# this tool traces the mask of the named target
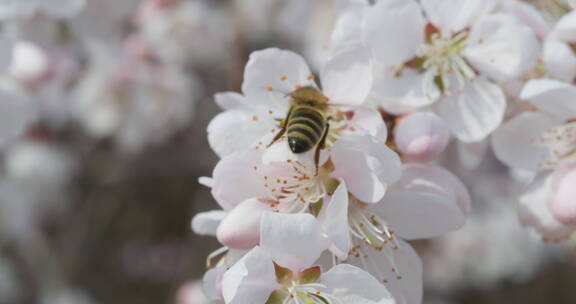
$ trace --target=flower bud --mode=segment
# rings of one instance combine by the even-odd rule
[[[569,226],[576,226],[576,167],[566,173],[558,180],[553,198],[551,202],[551,209],[555,217],[562,223]]]
[[[19,41],[13,47],[11,63],[9,67],[9,73],[12,78],[26,85],[30,85],[32,86],[41,82],[48,77],[51,71],[51,67],[48,56],[41,48],[31,42],[23,41]]]
[[[422,162],[428,162],[433,160],[444,150],[448,143],[449,137],[449,130],[444,121],[434,114],[425,112],[417,112],[406,116],[399,121],[394,130],[394,141],[400,153],[404,156],[407,161]]]
[[[267,204],[257,199],[249,199],[242,202],[230,211],[228,215],[224,218],[218,228],[216,233],[218,241],[229,248],[236,249],[249,249],[258,244],[260,237],[260,218],[265,211],[272,211]]]

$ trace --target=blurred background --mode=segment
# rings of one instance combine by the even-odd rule
[[[239,91],[244,65],[251,51],[270,46],[291,49],[304,55],[314,69],[322,63],[332,29],[333,0],[34,0],[28,1],[0,1],[1,51],[3,83],[0,98],[18,98],[27,121],[17,136],[3,143],[0,161],[0,304],[38,303],[47,304],[156,304],[161,303],[194,304],[210,303],[197,296],[207,254],[219,247],[214,238],[194,236],[189,226],[194,214],[217,207],[207,188],[198,184],[198,177],[209,176],[218,159],[208,146],[205,132],[210,119],[220,111],[211,96],[218,91]],[[444,163],[466,182],[474,199],[471,218],[463,229],[442,238],[414,243],[425,261],[425,302],[432,304],[551,303],[576,303],[576,276],[575,241],[548,245],[518,223],[515,206],[523,176],[509,171],[488,152],[479,164],[472,156],[479,151],[463,151],[453,145],[444,159]]]

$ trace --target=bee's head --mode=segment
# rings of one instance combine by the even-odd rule
[[[318,102],[327,102],[328,99],[316,88],[310,86],[306,86],[306,87],[299,88],[292,92],[287,95],[289,96],[296,100],[302,101],[306,100],[310,100]]]

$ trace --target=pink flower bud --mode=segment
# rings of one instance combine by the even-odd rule
[[[258,244],[260,237],[260,218],[265,211],[271,211],[268,204],[258,199],[249,199],[242,202],[230,211],[228,215],[223,219],[216,232],[219,242],[228,247],[234,249],[249,249]]]
[[[566,173],[558,180],[556,190],[551,203],[551,208],[554,215],[561,223],[570,226],[576,226],[576,169],[572,169]]]
[[[394,129],[394,141],[399,151],[408,161],[421,162],[428,162],[434,160],[444,150],[448,143],[449,137],[449,130],[444,121],[434,114],[425,112],[416,112],[401,119]]]

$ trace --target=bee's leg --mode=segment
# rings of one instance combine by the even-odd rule
[[[265,147],[268,148],[272,145],[283,136],[286,131],[286,124],[291,114],[292,110],[292,108],[291,107],[285,119],[281,120],[280,123],[280,130],[275,136],[271,142]]]
[[[316,148],[314,157],[315,167],[316,171],[315,172],[316,177],[318,174],[319,166],[320,150],[324,148],[325,148],[325,143],[330,126],[328,122],[326,122],[325,129],[323,135]]]
[[[275,136],[271,142],[265,147],[268,148],[272,145],[283,136],[286,130],[285,126],[285,120],[282,120],[281,124],[280,125],[281,129],[280,130]]]

